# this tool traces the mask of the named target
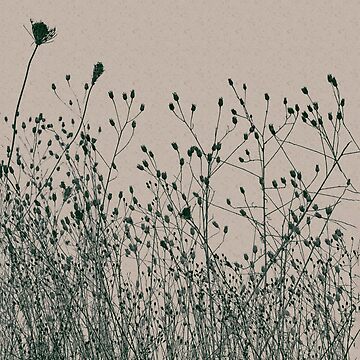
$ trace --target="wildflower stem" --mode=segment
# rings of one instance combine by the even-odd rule
[[[9,167],[14,148],[16,135],[16,122],[19,115],[19,110],[24,91],[27,80],[29,73],[32,61],[33,61],[35,54],[39,46],[40,45],[36,45],[32,54],[28,62],[28,63],[25,75],[20,93],[16,107],[12,128],[13,128],[13,133],[11,146],[7,165]]]

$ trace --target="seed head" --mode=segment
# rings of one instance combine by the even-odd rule
[[[92,80],[92,85],[94,85],[98,78],[102,75],[104,71],[104,67],[102,63],[100,62],[98,62],[98,63],[94,65]]]
[[[56,35],[56,28],[49,28],[46,24],[41,21],[37,22],[33,22],[32,18],[30,21],[32,25],[32,31],[35,42],[35,44],[39,46],[40,45],[50,42]]]

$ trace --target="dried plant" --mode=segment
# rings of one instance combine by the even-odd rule
[[[265,117],[261,120],[255,119],[247,105],[247,86],[243,84],[241,96],[232,79],[228,80],[238,102],[226,115],[223,97],[218,100],[218,115],[210,147],[201,142],[195,126],[197,105],[191,104],[188,117],[175,91],[169,108],[173,116],[187,128],[194,144],[184,151],[178,142],[171,143],[178,170],[173,176],[159,167],[155,154],[145,145],[140,145],[145,158],[136,167],[147,179],[146,188],[153,200],[142,205],[132,185],[128,193],[111,191],[118,172],[118,160],[134,137],[138,118],[146,107],[142,104],[135,110],[135,90],[121,94],[127,110],[122,115],[118,110],[118,101],[113,91],[107,92],[115,117],[108,120],[116,138],[110,160],[99,151],[102,126],[94,132],[86,118],[91,91],[105,69],[102,63],[95,63],[90,85],[85,83],[82,103],[72,88],[70,74],[65,76],[72,98],[65,102],[53,82],[51,88],[58,100],[77,116],[78,122],[60,117],[58,123],[49,123],[44,113],[25,121],[19,110],[34,51],[30,59],[15,112],[12,141],[0,167],[0,246],[2,251],[0,293],[0,356],[7,359],[350,359],[349,353],[359,333],[354,331],[355,316],[359,309],[356,268],[359,258],[359,241],[347,236],[348,223],[340,217],[340,209],[358,198],[359,193],[345,171],[344,159],[351,157],[358,162],[359,147],[345,120],[345,105],[336,78],[329,74],[328,79],[335,101],[335,110],[324,115],[305,87],[301,89],[307,100],[305,111],[284,99],[284,120],[279,124],[269,122],[271,98],[265,93]],[[236,217],[254,231],[244,231],[240,236],[252,244],[241,260],[231,259],[232,254],[219,254],[220,245],[229,237],[236,237],[225,222],[231,215]],[[238,197],[234,198],[218,196],[216,185],[226,167],[239,171]],[[55,37],[55,30],[40,22],[31,24],[36,47],[49,42]],[[309,152],[315,164],[299,167],[299,157]],[[241,140],[233,147],[227,139],[241,131]],[[314,146],[301,141],[312,136],[319,140]],[[249,191],[245,181],[257,186],[258,191]],[[230,122],[223,132],[224,115]],[[21,130],[15,128],[22,117]]]

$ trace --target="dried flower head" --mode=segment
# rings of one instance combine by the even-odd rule
[[[56,28],[49,28],[45,23],[41,21],[37,22],[33,22],[32,18],[30,21],[32,25],[32,31],[35,43],[38,46],[49,42],[55,38],[56,34]]]
[[[100,62],[98,62],[98,63],[94,65],[92,80],[92,85],[94,85],[98,78],[102,75],[104,71],[104,67],[102,63]]]

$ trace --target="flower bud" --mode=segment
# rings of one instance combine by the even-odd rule
[[[70,75],[68,73],[66,76],[66,81],[70,81]]]
[[[271,134],[274,135],[276,134],[273,124],[269,124],[269,129]]]
[[[140,106],[140,111],[143,112],[145,108],[145,106],[146,105],[142,104]]]
[[[98,63],[94,65],[92,80],[92,85],[94,85],[99,77],[103,74],[104,70],[104,67],[102,63],[100,62],[98,62]]]
[[[109,91],[108,94],[109,98],[111,99],[115,98],[114,97],[113,91]]]
[[[243,90],[246,91],[247,89],[247,87],[245,83],[243,85]]]
[[[221,107],[223,106],[223,99],[221,96],[218,101],[218,106]]]
[[[228,80],[229,85],[232,86],[233,86],[233,81],[230,77]]]
[[[305,87],[304,87],[300,90],[304,93],[302,94],[308,95],[308,89]]]
[[[173,97],[174,101],[178,102],[179,101],[179,97],[175,91],[173,94]]]
[[[175,108],[173,103],[169,103],[169,109],[172,111],[174,111]]]
[[[194,104],[192,104],[191,109],[191,110],[193,113],[196,109],[196,105]]]
[[[89,87],[88,83],[85,83],[84,88],[86,91],[90,88]]]
[[[52,84],[52,90],[55,91],[56,90],[56,86],[53,82]]]
[[[131,90],[130,97],[132,99],[136,98],[135,97],[135,90]]]
[[[266,92],[264,96],[266,101],[269,101],[270,98],[268,94]]]
[[[127,99],[127,95],[124,91],[122,95],[124,101],[128,100]]]

